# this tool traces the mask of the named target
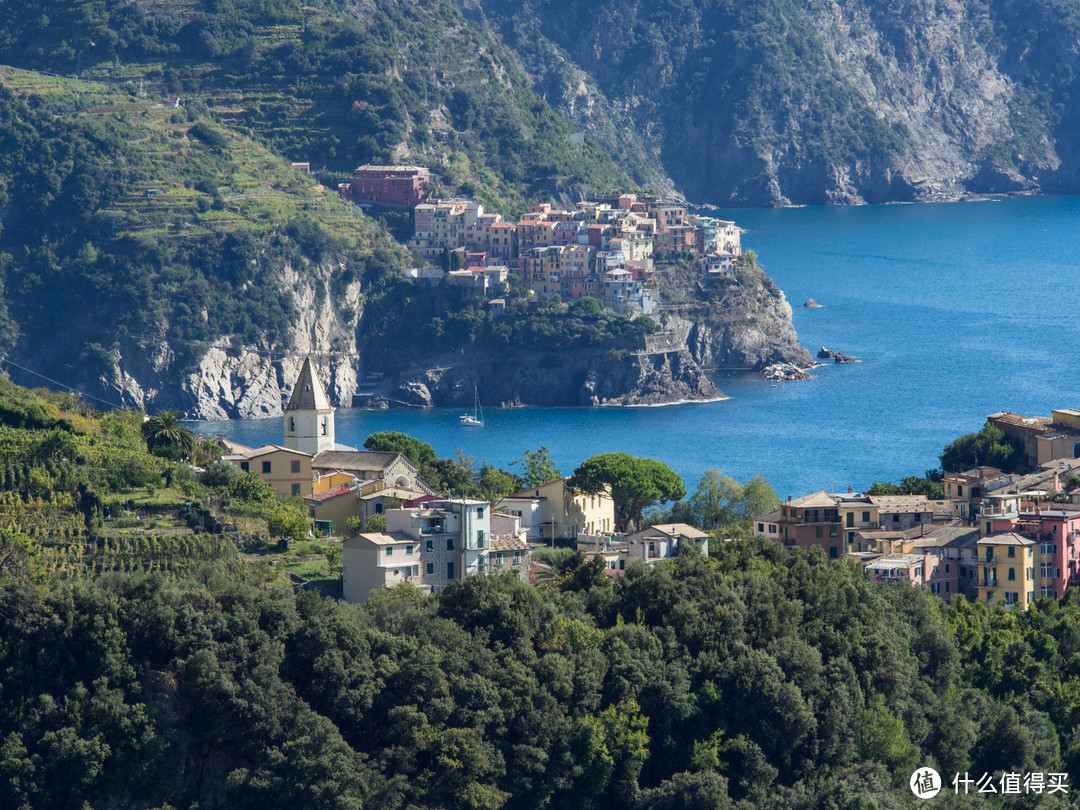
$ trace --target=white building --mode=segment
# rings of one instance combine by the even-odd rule
[[[347,602],[356,603],[365,601],[374,589],[391,588],[402,582],[421,585],[422,566],[419,541],[404,533],[391,532],[387,533],[365,533],[353,537],[343,543],[343,596]]]
[[[347,602],[364,601],[375,587],[391,587],[405,580],[426,592],[435,592],[464,577],[514,569],[523,580],[527,575],[529,548],[519,524],[507,521],[508,515],[496,519],[497,534],[493,534],[491,509],[486,501],[458,500],[435,500],[414,508],[385,510],[387,528],[385,533],[359,535],[345,542],[343,560],[343,589]]]
[[[284,447],[314,456],[321,452],[335,449],[334,410],[316,373],[310,357],[306,357],[283,415],[284,429]]]

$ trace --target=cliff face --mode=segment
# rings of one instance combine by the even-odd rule
[[[312,266],[303,275],[286,265],[281,278],[283,294],[292,297],[298,317],[292,327],[289,347],[264,344],[246,345],[236,337],[219,338],[205,350],[194,368],[178,359],[179,352],[166,341],[143,337],[121,337],[111,352],[112,369],[81,380],[83,389],[107,402],[145,409],[149,414],[162,409],[177,409],[194,419],[256,418],[280,414],[304,359],[309,354],[316,357],[329,397],[348,406],[357,385],[356,328],[361,303],[359,282],[346,285],[342,297],[333,303],[315,293],[318,286],[327,283],[334,267]],[[29,359],[29,364],[46,362],[45,346],[39,360]]]
[[[751,0],[745,3],[672,0],[633,0],[605,5],[601,14],[586,0],[484,0],[491,21],[516,48],[548,101],[600,139],[608,128],[637,136],[688,198],[737,205],[773,205],[953,199],[971,193],[1077,190],[1080,179],[1080,107],[1072,101],[1080,53],[1076,47],[1080,18],[1070,4],[1053,0],[980,0],[973,2],[914,0],[831,0],[807,5],[788,0]]]
[[[319,300],[315,289],[330,275],[332,267],[315,267],[300,275],[286,266],[282,280],[287,295],[293,296],[299,316],[291,335],[291,347],[245,346],[222,338],[204,352],[195,369],[182,370],[175,350],[167,342],[125,337],[113,350],[114,372],[84,379],[84,389],[103,399],[155,412],[164,408],[178,409],[197,420],[279,416],[306,355],[315,355],[329,397],[337,406],[410,407],[451,406],[470,408],[477,385],[484,404],[510,406],[656,405],[684,401],[706,401],[724,397],[707,376],[708,368],[760,369],[777,362],[812,365],[810,354],[799,344],[791,323],[791,309],[783,295],[764,278],[758,284],[734,285],[718,300],[685,304],[668,315],[666,330],[633,346],[603,350],[495,353],[478,346],[464,355],[401,358],[409,367],[387,377],[373,392],[355,395],[362,358],[355,339],[362,302],[359,282],[349,284],[341,301]]]
[[[315,355],[330,399],[338,406],[403,407],[472,406],[475,386],[486,406],[521,406],[656,405],[684,401],[706,401],[724,397],[707,376],[708,369],[761,369],[779,362],[804,367],[814,364],[810,354],[800,345],[791,322],[792,310],[782,292],[754,265],[723,285],[702,288],[693,267],[677,265],[667,271],[662,288],[675,303],[664,309],[665,331],[600,348],[540,351],[521,350],[512,345],[499,350],[477,343],[451,354],[410,351],[377,387],[356,387],[363,358],[355,337],[363,302],[359,282],[350,283],[340,301],[320,300],[315,291],[333,272],[332,266],[316,266],[299,275],[286,265],[282,281],[300,313],[292,334],[292,347],[235,347],[223,339],[204,353],[196,370],[178,376],[175,358],[166,343],[125,342],[114,352],[118,371],[111,381],[97,380],[105,397],[123,396],[125,402],[152,411],[166,407],[178,409],[197,419],[244,418],[279,415],[305,355]]]
[[[478,386],[483,404],[508,406],[530,405],[549,406],[653,405],[684,401],[705,401],[724,397],[684,347],[677,346],[670,349],[653,351],[590,351],[570,354],[534,353],[517,355],[511,362],[504,357],[488,357],[453,367],[441,366],[405,375],[387,385],[384,394],[375,398],[374,405],[447,406],[471,407],[474,400],[474,385]]]
[[[683,308],[682,314],[669,318],[668,327],[676,331],[697,363],[706,368],[761,370],[776,363],[789,363],[806,368],[814,363],[810,354],[799,342],[791,321],[792,311],[782,292],[771,294],[759,289],[734,293],[723,306],[711,305]]]

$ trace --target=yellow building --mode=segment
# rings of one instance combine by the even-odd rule
[[[859,532],[876,530],[879,525],[879,514],[878,507],[866,496],[856,496],[848,497],[840,496],[838,504],[847,553],[869,550],[855,547],[858,545],[857,536]]]
[[[306,498],[312,494],[312,458],[310,454],[276,445],[267,445],[253,450],[248,455],[229,455],[222,458],[245,472],[252,472],[258,474],[279,494]]]
[[[590,495],[572,492],[565,484],[567,479],[560,479],[509,496],[498,503],[496,508],[508,514],[521,518],[521,527],[526,530],[528,540],[549,542],[554,538],[567,538],[576,539],[580,535],[609,535],[616,530],[614,501],[608,493]]]
[[[1037,588],[1035,554],[1036,541],[1013,532],[1006,532],[983,537],[977,542],[978,564],[978,600],[986,602],[1001,598],[1008,606],[1018,606],[1025,610],[1034,599]]]

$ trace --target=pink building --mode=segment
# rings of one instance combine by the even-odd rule
[[[1052,509],[1038,508],[1021,513],[1018,529],[1039,543],[1036,548],[1036,574],[1039,590],[1035,595],[1059,598],[1070,585],[1080,584],[1080,561],[1077,548],[1080,529],[1080,512],[1058,508]]]
[[[423,167],[399,165],[389,165],[385,166],[366,164],[357,168],[350,183],[342,185],[339,189],[341,196],[354,202],[367,202],[394,207],[412,208],[421,202],[424,197],[426,184],[430,183],[430,171]]]

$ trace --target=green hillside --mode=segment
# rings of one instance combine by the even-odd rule
[[[1076,191],[1080,186],[1080,107],[1076,102],[1078,13],[1074,0],[1030,0],[942,5],[918,0],[842,0],[836,3],[800,3],[789,0],[602,0],[596,3],[579,0],[483,0],[485,12],[560,110],[602,133],[603,122],[590,121],[590,111],[577,109],[559,86],[581,73],[618,112],[617,125],[644,133],[668,174],[690,198],[736,205],[814,204],[953,198],[969,193],[1045,190]]]
[[[42,366],[67,380],[115,374],[109,353],[115,340],[124,335],[170,341],[184,368],[215,338],[232,335],[253,346],[287,348],[296,314],[293,297],[282,294],[288,268],[330,289],[369,272],[380,274],[402,265],[402,250],[371,220],[258,143],[212,121],[198,101],[179,107],[133,88],[48,76],[8,68],[0,70],[0,199],[5,211],[0,239],[0,280],[8,309],[0,314],[0,347],[19,339],[24,358],[43,355]]]
[[[0,805],[21,810],[81,807],[378,808],[521,810],[738,810],[885,809],[913,807],[908,781],[915,767],[932,766],[945,776],[939,807],[1076,808],[1076,791],[1050,793],[1048,774],[1077,772],[1077,605],[1043,600],[1022,614],[956,600],[951,607],[914,588],[871,583],[855,566],[760,540],[725,544],[711,560],[687,552],[671,565],[635,565],[614,585],[598,563],[572,557],[554,580],[539,588],[510,577],[474,576],[427,598],[405,585],[356,607],[303,591],[298,597],[269,593],[204,568],[197,580],[122,573],[15,589],[9,577],[0,623]],[[1017,795],[975,794],[975,779],[1001,787],[1004,773],[1020,774]],[[968,797],[953,795],[953,773],[973,779]],[[1043,774],[1043,792],[1024,792],[1024,774]],[[12,562],[25,563],[10,540],[0,535],[0,548]]]
[[[345,179],[359,163],[398,160],[421,162],[440,175],[444,188],[519,211],[526,201],[586,186],[606,189],[631,183],[627,176],[595,142],[571,143],[574,127],[533,93],[514,61],[488,32],[465,19],[456,3],[382,0],[361,6],[330,0],[240,0],[165,2],[106,0],[91,5],[70,0],[52,0],[32,7],[8,4],[0,10],[0,62],[48,71],[139,84],[161,94],[204,101],[215,120],[255,137],[289,160],[310,162],[329,178]]]

